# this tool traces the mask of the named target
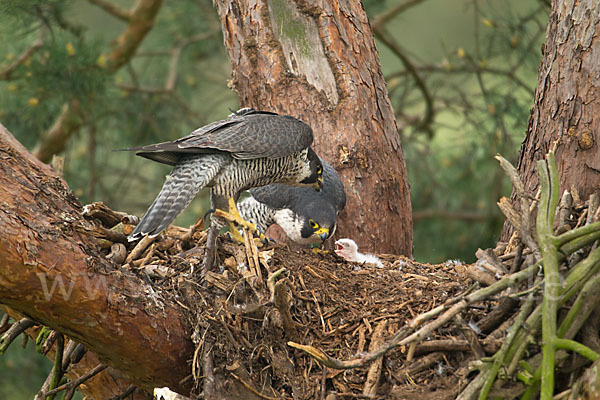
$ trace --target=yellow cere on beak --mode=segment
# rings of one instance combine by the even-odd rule
[[[317,180],[314,185],[314,189],[317,191],[321,191],[321,190],[323,186],[323,180],[322,176],[319,176],[317,179]]]
[[[314,234],[320,237],[322,241],[326,240],[328,238],[329,234],[329,229],[325,228],[321,228],[316,231],[315,232]]]

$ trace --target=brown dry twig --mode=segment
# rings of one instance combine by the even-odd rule
[[[24,318],[12,324],[12,325],[3,335],[0,339],[0,354],[4,353],[10,344],[22,333],[26,330],[32,327],[37,324],[35,322],[26,318]]]

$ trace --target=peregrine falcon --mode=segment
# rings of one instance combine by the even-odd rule
[[[191,201],[200,189],[211,186],[211,202],[213,209],[219,210],[232,226],[232,221],[256,232],[256,226],[242,219],[236,207],[236,201],[243,190],[276,182],[301,186],[311,186],[318,191],[322,186],[322,163],[310,146],[313,139],[312,130],[307,124],[290,116],[244,108],[230,115],[227,119],[211,123],[194,131],[189,135],[173,141],[123,150],[137,151],[137,155],[162,163],[174,166],[173,170],[167,177],[162,189],[141,220],[129,237],[130,242],[146,235],[156,236],[170,224]],[[206,245],[213,250],[214,242]],[[216,224],[224,225],[222,219]]]
[[[323,189],[319,192],[306,188],[275,184],[253,188],[249,190],[251,196],[239,202],[238,207],[241,216],[246,220],[256,224],[261,231],[265,232],[269,226],[275,223],[281,227],[290,239],[299,244],[313,244],[322,242],[335,233],[337,214],[345,207],[346,199],[343,183],[333,167],[323,160],[321,160],[323,167]]]

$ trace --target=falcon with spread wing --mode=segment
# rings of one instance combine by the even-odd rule
[[[167,177],[162,189],[128,239],[136,240],[146,235],[156,236],[170,224],[191,201],[200,189],[210,186],[212,207],[233,224],[247,227],[256,232],[256,226],[242,219],[236,207],[236,202],[241,192],[250,188],[278,182],[291,185],[311,186],[318,191],[322,185],[322,163],[310,146],[313,139],[312,130],[307,124],[290,116],[244,108],[230,115],[227,119],[214,122],[196,130],[189,135],[174,141],[126,149],[148,159],[173,166],[173,170]]]
[[[334,234],[336,227],[337,215],[345,206],[346,198],[343,184],[335,169],[322,159],[323,169],[323,189],[319,192],[306,188],[275,184],[253,188],[249,190],[251,196],[239,202],[238,207],[242,218],[257,225],[264,232],[274,223],[279,225],[290,239],[299,244],[313,244],[322,242]]]

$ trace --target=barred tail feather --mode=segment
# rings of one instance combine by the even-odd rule
[[[129,236],[129,240],[133,241],[141,238],[147,234],[151,236],[157,236],[163,230],[184,210],[199,191],[211,182],[228,159],[227,155],[217,154],[219,155],[195,155],[181,159],[175,166],[173,170],[167,177],[162,189],[146,212],[140,222]]]

